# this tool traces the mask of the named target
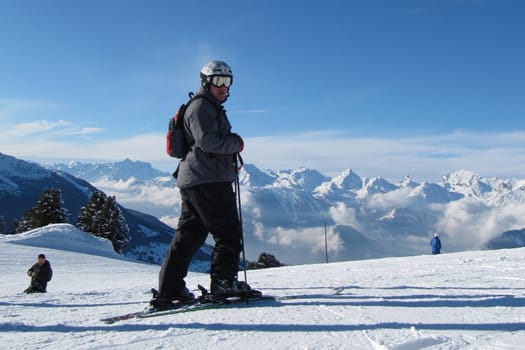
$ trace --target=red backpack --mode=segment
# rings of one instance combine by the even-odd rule
[[[166,151],[169,156],[180,159],[184,158],[187,153],[189,152],[190,148],[187,142],[184,130],[184,115],[187,108],[191,102],[199,98],[206,98],[202,95],[193,96],[195,95],[190,92],[189,94],[190,100],[186,104],[182,104],[179,108],[175,115],[169,120],[168,131],[166,137]]]

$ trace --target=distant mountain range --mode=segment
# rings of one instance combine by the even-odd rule
[[[92,194],[97,188],[88,182],[69,173],[58,170],[51,170],[35,163],[25,161],[0,153],[0,214],[4,219],[8,230],[13,229],[12,224],[13,220],[18,219],[30,208],[34,206],[44,190],[54,188],[61,190],[63,205],[69,212],[68,222],[75,225],[80,207],[84,205]],[[125,251],[125,255],[132,258],[152,263],[160,264],[174,233],[174,229],[159,220],[154,216],[120,206],[130,230],[131,241]],[[204,271],[209,268],[210,247],[206,246],[197,253],[192,270]],[[136,172],[136,163],[133,167],[129,172]],[[113,176],[121,176],[120,172],[114,172]],[[118,171],[126,171],[125,167],[120,167]],[[154,171],[148,176],[155,176]],[[117,197],[117,202],[121,203]]]
[[[440,232],[444,252],[523,245],[514,232],[511,236],[505,231],[520,232],[525,228],[525,179],[484,178],[470,171],[460,170],[445,175],[439,183],[415,182],[408,176],[395,184],[380,177],[363,177],[349,169],[334,177],[329,177],[314,169],[272,170],[263,171],[251,164],[245,164],[241,174],[241,192],[247,257],[254,261],[260,252],[271,252],[285,263],[292,264],[324,261],[327,246],[329,261],[423,254],[430,252],[429,242],[433,232]],[[155,169],[148,163],[126,160],[113,163],[87,163],[75,162],[54,165],[53,169],[79,177],[113,195],[125,206],[148,213],[175,227],[179,212],[180,200],[175,181],[170,174]]]

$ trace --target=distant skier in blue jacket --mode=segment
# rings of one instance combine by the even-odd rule
[[[434,233],[434,236],[430,243],[430,244],[432,248],[432,254],[440,254],[441,246],[441,242],[438,233]]]

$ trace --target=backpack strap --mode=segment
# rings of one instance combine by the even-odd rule
[[[216,120],[219,121],[220,113],[221,110],[219,106],[213,101],[208,97],[202,94],[195,95],[193,92],[189,92],[188,95],[191,99],[186,103],[185,107],[185,111],[194,100],[201,99],[201,98],[206,100],[216,108],[217,114]],[[184,114],[183,116],[182,120],[184,118]]]
[[[218,115],[217,118],[220,114],[220,109],[218,105],[208,97],[202,94],[195,95],[193,92],[189,92],[188,95],[190,99],[186,104],[186,108],[188,107],[190,103],[198,99],[202,98],[206,100],[211,104],[214,106],[217,111]]]
[[[198,94],[196,96],[193,92],[189,92],[188,95],[190,99],[187,103],[186,103],[184,112],[186,111],[190,104],[194,101],[198,99],[204,99],[214,106],[216,110],[217,113],[216,118],[217,124],[219,124],[219,120],[221,113],[221,108],[213,101],[210,98],[203,94]],[[213,157],[213,153],[207,153],[209,157]],[[183,119],[182,117],[181,123],[183,123],[184,116],[183,114]],[[183,129],[184,131],[184,127],[182,127]]]

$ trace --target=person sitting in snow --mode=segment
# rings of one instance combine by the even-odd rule
[[[430,244],[432,248],[432,254],[440,254],[441,246],[441,242],[438,233],[434,233],[433,239],[431,240]]]
[[[46,260],[45,254],[39,254],[37,262],[27,271],[27,275],[31,278],[31,285],[23,292],[28,293],[46,293],[47,284],[51,279],[53,273],[50,262]]]

